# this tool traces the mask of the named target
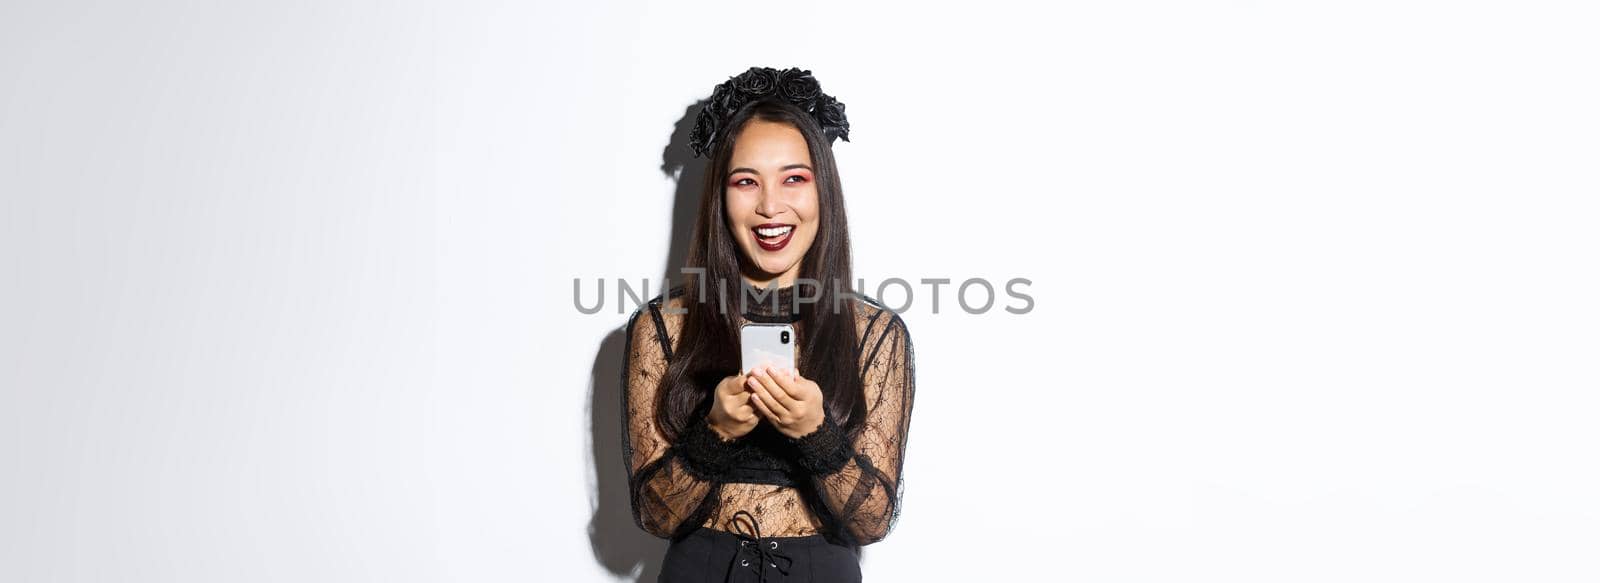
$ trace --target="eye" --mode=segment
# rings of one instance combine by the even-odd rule
[[[800,179],[792,183],[802,183],[806,181],[806,177],[802,175],[792,175],[785,179],[785,183],[791,183],[788,179]]]
[[[746,186],[746,182],[753,184],[753,180],[747,178],[741,178],[735,181],[733,185],[736,186]]]

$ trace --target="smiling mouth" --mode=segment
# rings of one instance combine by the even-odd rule
[[[763,249],[769,251],[777,251],[783,249],[791,238],[794,231],[794,225],[773,223],[767,223],[752,228],[751,230],[754,235],[759,246]]]

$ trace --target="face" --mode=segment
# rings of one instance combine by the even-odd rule
[[[814,168],[804,136],[793,125],[752,119],[741,131],[736,141],[724,184],[724,195],[729,227],[741,250],[744,276],[752,284],[765,287],[775,282],[782,286],[792,285],[800,272],[801,260],[814,241],[818,226],[818,194],[814,181]]]

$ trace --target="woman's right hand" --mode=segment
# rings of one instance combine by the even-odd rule
[[[708,415],[710,425],[724,440],[729,441],[742,437],[754,428],[760,420],[750,402],[750,393],[745,387],[746,375],[740,374],[724,378],[715,389],[713,405]]]

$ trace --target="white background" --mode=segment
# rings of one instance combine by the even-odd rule
[[[617,445],[617,278],[660,280],[694,186],[676,183],[690,108],[717,83],[753,65],[806,68],[848,106],[853,141],[837,144],[860,276],[873,286],[887,278],[1031,278],[1032,313],[962,313],[944,288],[936,315],[923,285],[905,316],[916,345],[918,391],[908,455],[904,515],[889,538],[864,550],[866,580],[1261,581],[1593,581],[1600,578],[1597,352],[1600,348],[1600,168],[1600,18],[1583,2],[1239,2],[985,3],[950,6],[849,2],[703,4],[272,2],[7,2],[0,6],[0,581],[610,581],[655,573],[666,544],[631,526]],[[573,306],[573,278],[609,280],[607,311],[585,316]]]

